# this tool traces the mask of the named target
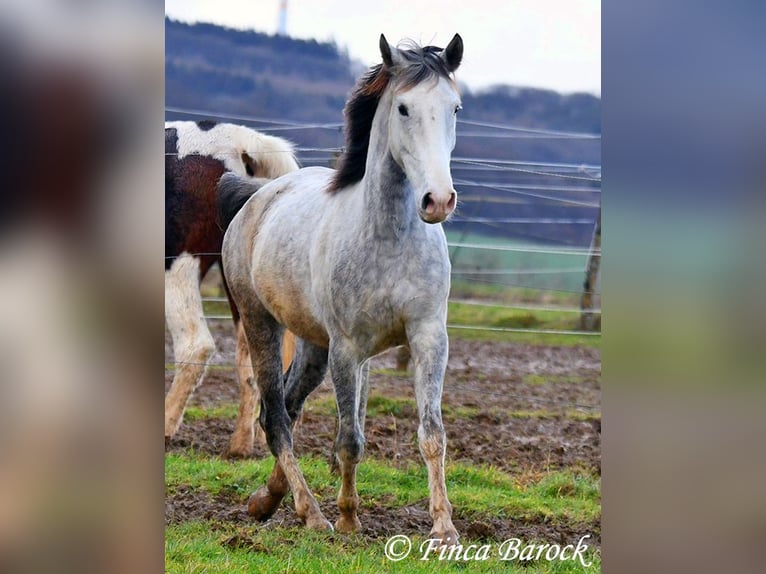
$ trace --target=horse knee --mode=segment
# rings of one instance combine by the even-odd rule
[[[339,460],[342,463],[358,464],[362,458],[364,450],[365,440],[361,432],[355,431],[356,432],[342,433],[340,434],[336,443],[336,453]]]
[[[208,331],[205,334],[198,338],[197,343],[198,352],[203,356],[205,363],[215,353],[216,349],[215,342],[212,336]]]
[[[187,363],[194,364],[198,366],[204,366],[216,350],[215,342],[211,334],[205,329],[197,329],[193,336],[180,340],[176,355],[181,364]],[[200,363],[204,364],[198,365]]]
[[[418,431],[419,443],[419,448],[424,459],[429,460],[443,457],[446,449],[446,435],[442,425],[437,426],[425,427],[421,426]]]

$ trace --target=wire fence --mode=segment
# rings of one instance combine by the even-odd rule
[[[453,265],[452,276],[460,282],[462,295],[465,285],[529,290],[543,294],[583,295],[583,282],[572,284],[585,274],[587,258],[601,258],[601,252],[580,244],[543,246],[494,241],[485,243],[474,241],[479,228],[490,234],[505,230],[509,225],[526,237],[540,238],[544,230],[571,229],[574,236],[583,237],[595,226],[600,205],[601,166],[590,162],[554,161],[476,157],[472,153],[452,157],[453,182],[461,194],[457,212],[451,219],[448,245]],[[458,138],[504,140],[541,139],[600,142],[600,134],[543,129],[458,118]],[[343,124],[339,122],[306,122],[242,114],[215,113],[204,110],[167,106],[166,112],[197,119],[212,119],[245,123],[262,132],[289,132],[300,138],[302,132],[312,130],[335,133],[341,140]],[[472,295],[470,299],[464,296],[452,297],[449,302],[482,307],[537,312],[582,313],[582,309],[569,305],[552,305],[491,300],[483,301]],[[568,329],[522,328],[481,325],[449,324],[449,329],[543,335],[601,336],[599,332]],[[300,165],[333,165],[343,150],[342,146],[297,145],[295,149]],[[543,205],[557,213],[564,209],[578,216],[503,215],[493,208],[492,215],[475,213],[483,205],[510,206],[538,209]],[[567,265],[557,258],[570,256],[580,258],[583,264]],[[232,319],[227,315],[209,315],[204,318],[213,321]],[[527,278],[541,281],[526,284],[512,278]],[[227,302],[225,297],[203,299],[207,302]],[[219,253],[208,252],[193,254],[218,258]],[[601,309],[587,309],[588,313],[600,315]],[[587,294],[600,295],[595,285]],[[258,150],[247,150],[254,154],[263,153]]]

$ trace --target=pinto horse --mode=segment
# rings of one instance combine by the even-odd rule
[[[456,197],[449,168],[460,98],[452,74],[462,61],[463,41],[457,34],[444,50],[433,46],[393,48],[381,34],[380,47],[383,63],[372,67],[360,81],[345,108],[346,145],[337,171],[317,167],[305,168],[262,186],[232,219],[223,241],[223,268],[246,332],[262,402],[260,421],[276,462],[269,482],[250,497],[247,511],[259,520],[272,516],[289,487],[293,494],[297,516],[310,528],[331,529],[300,471],[293,452],[292,428],[308,394],[320,384],[329,365],[336,395],[339,418],[335,450],[343,479],[337,501],[340,514],[335,526],[341,533],[359,530],[356,468],[362,457],[370,358],[391,347],[408,344],[414,365],[414,385],[419,414],[418,444],[427,467],[430,492],[431,537],[449,545],[458,540],[446,491],[444,464],[446,442],[441,412],[441,396],[448,355],[447,300],[450,284],[450,264],[444,231],[440,225],[455,209]],[[281,334],[286,327],[299,337],[296,356],[284,385],[279,360]],[[225,175],[218,186],[222,197],[252,186],[235,175]]]
[[[165,298],[166,320],[173,339],[173,349],[176,366],[174,379],[165,401],[165,441],[173,437],[180,425],[186,405],[193,391],[203,380],[207,363],[215,350],[214,341],[205,322],[199,284],[212,265],[220,260],[220,252],[224,231],[217,221],[218,204],[217,183],[224,171],[254,179],[259,184],[298,169],[292,144],[280,138],[265,135],[243,126],[205,121],[197,122],[166,122],[165,135],[165,252]],[[236,305],[231,299],[224,276],[224,284],[238,335],[236,358],[240,392],[240,406],[235,428],[226,453],[234,458],[251,455],[254,444],[255,405],[258,399],[257,390],[252,384],[249,352]],[[294,347],[292,335],[285,337],[283,364],[289,365]],[[246,196],[234,197],[228,209],[235,210],[244,203]]]

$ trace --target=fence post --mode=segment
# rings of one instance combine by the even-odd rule
[[[594,313],[590,311],[594,306],[594,293],[599,271],[601,260],[601,208],[600,205],[597,219],[592,238],[581,300],[581,306],[580,329],[584,331],[594,331],[601,328],[601,317],[600,313]]]

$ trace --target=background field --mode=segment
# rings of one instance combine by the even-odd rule
[[[448,439],[447,482],[462,543],[498,544],[515,536],[527,542],[574,543],[589,534],[591,567],[584,571],[600,571],[600,337],[461,330],[453,329],[443,408]],[[265,446],[257,446],[250,461],[222,460],[237,410],[237,390],[231,369],[234,349],[233,328],[228,320],[211,322],[219,350],[204,384],[197,390],[178,436],[166,447],[166,571],[189,572],[433,571],[435,565],[411,557],[392,565],[382,553],[386,539],[395,534],[408,534],[417,546],[429,533],[427,476],[417,448],[417,414],[410,375],[395,371],[395,355],[389,352],[373,360],[364,459],[359,468],[362,531],[355,536],[309,533],[297,523],[289,495],[276,515],[264,524],[253,522],[244,511],[247,498],[267,477],[273,465]],[[310,398],[294,443],[302,468],[326,516],[334,522],[339,478],[329,470],[335,430],[335,405],[330,382],[326,381]],[[566,328],[574,318],[571,313],[523,310],[451,302],[449,322],[458,324]],[[528,572],[583,572],[580,563],[550,563],[543,561],[523,567]],[[511,288],[487,294],[488,299],[506,304],[531,298],[523,289]],[[467,566],[474,572],[496,571],[499,565],[512,571],[522,566],[516,562],[503,563],[493,559]],[[172,348],[166,335],[166,388],[173,379]],[[226,305],[212,300],[205,314],[223,313]],[[560,297],[555,301],[537,301],[538,305],[570,304],[573,297]],[[205,286],[206,295],[218,295],[214,274]],[[439,564],[448,569],[463,568],[458,564]]]

